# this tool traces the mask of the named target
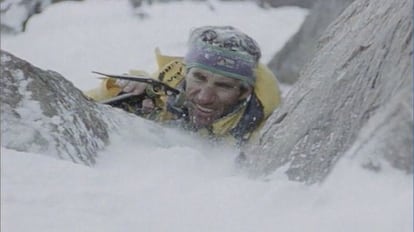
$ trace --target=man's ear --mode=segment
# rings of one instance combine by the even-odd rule
[[[249,86],[247,87],[243,87],[241,88],[241,92],[239,97],[239,101],[243,100],[250,96],[251,95],[253,91],[253,87]]]

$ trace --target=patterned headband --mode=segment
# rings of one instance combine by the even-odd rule
[[[260,50],[256,42],[247,35],[232,27],[227,26],[223,27],[206,26],[194,30],[190,37],[188,54],[187,52],[184,60],[188,69],[192,67],[199,67],[227,77],[238,79],[250,85],[254,85],[255,81],[255,75],[254,71],[260,58],[261,54]]]

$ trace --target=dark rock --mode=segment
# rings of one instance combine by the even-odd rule
[[[296,6],[304,8],[311,8],[317,0],[258,0],[260,6],[267,6],[275,8],[277,7],[288,6]]]
[[[346,7],[355,0],[330,0],[332,1],[319,0],[314,4],[300,29],[275,56],[268,64],[270,68],[275,74],[280,82],[284,83],[291,84],[297,81],[300,71],[306,63],[313,57],[318,45],[318,40],[328,25],[334,21]]]
[[[26,26],[29,20],[33,15],[41,13],[45,8],[51,4],[60,2],[65,1],[84,1],[82,0],[16,0],[1,0],[1,12],[0,10],[1,19],[0,28],[2,33],[15,34],[26,31]],[[15,18],[19,16],[21,18]]]
[[[263,130],[260,141],[246,150],[247,164],[250,164],[252,173],[259,175],[268,174],[283,166],[289,179],[311,183],[319,182],[325,178],[338,160],[348,151],[354,155],[363,155],[389,161],[393,166],[411,173],[413,169],[412,156],[412,131],[413,127],[412,104],[412,73],[413,69],[412,58],[413,45],[412,38],[412,0],[355,0],[326,31],[322,37],[319,49],[314,57],[305,67],[298,82],[294,85],[283,104],[270,118]]]

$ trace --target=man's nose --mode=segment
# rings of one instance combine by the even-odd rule
[[[200,90],[197,95],[197,97],[198,103],[203,104],[210,104],[214,102],[216,98],[216,95],[214,90],[211,86],[207,85],[203,86],[200,86]]]

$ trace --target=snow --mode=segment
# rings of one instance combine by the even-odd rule
[[[7,26],[16,30],[17,31],[21,31],[22,27],[21,23],[24,21],[28,14],[27,10],[24,6],[15,4],[14,5],[15,1],[10,0],[6,0],[1,2],[1,10],[3,10],[7,12],[1,14],[1,21]]]
[[[308,186],[287,180],[282,169],[267,178],[252,179],[236,168],[233,161],[238,152],[230,148],[218,146],[212,147],[197,138],[185,136],[182,131],[169,131],[153,139],[154,132],[132,131],[125,128],[124,132],[111,135],[111,144],[100,153],[95,167],[87,167],[41,154],[20,152],[1,147],[1,231],[17,232],[22,231],[181,231],[263,231],[368,232],[413,231],[413,199],[412,176],[389,167],[378,173],[363,169],[354,157],[344,157],[323,184]],[[64,75],[78,87],[85,90],[97,86],[98,80],[91,70],[113,73],[122,73],[130,69],[155,70],[153,51],[157,46],[166,54],[179,55],[184,52],[186,39],[190,29],[200,25],[215,24],[231,24],[252,35],[263,48],[263,61],[268,62],[271,57],[299,27],[306,14],[305,10],[292,7],[263,10],[250,3],[208,1],[216,10],[212,11],[206,3],[182,2],[145,6],[140,12],[144,12],[149,16],[141,20],[125,1],[111,0],[89,0],[84,2],[64,2],[49,6],[42,14],[34,16],[28,23],[27,32],[16,36],[2,35],[0,47],[44,69],[54,70]],[[145,137],[150,135],[152,139],[135,139]]]

